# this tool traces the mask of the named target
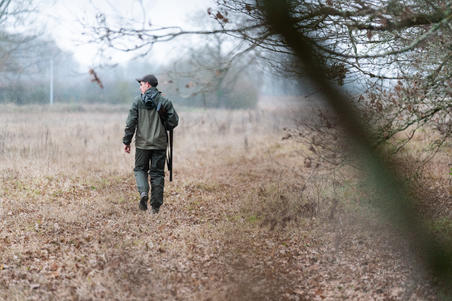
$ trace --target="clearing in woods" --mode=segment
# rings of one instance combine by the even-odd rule
[[[353,184],[343,186],[341,192],[343,202],[332,217],[329,201],[321,196],[328,194],[328,180],[319,175],[313,176],[312,168],[304,166],[300,151],[301,145],[289,139],[282,141],[283,127],[292,123],[294,108],[288,108],[287,112],[264,109],[232,112],[217,110],[180,112],[181,124],[175,131],[175,167],[174,182],[166,181],[165,202],[158,216],[138,210],[138,201],[132,169],[134,156],[123,153],[121,141],[126,111],[91,107],[57,109],[5,107],[0,114],[0,163],[1,169],[0,206],[0,300],[88,300],[97,299],[120,300],[336,300],[401,300],[436,299],[428,286],[420,286],[412,270],[416,268],[405,255],[405,243],[387,230],[384,224],[372,220],[373,215],[346,201],[354,191]]]

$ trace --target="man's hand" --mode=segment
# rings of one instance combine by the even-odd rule
[[[126,153],[130,153],[130,145],[125,145],[124,148],[124,150]]]

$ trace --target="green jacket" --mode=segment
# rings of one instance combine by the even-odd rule
[[[153,87],[140,96],[136,97],[130,108],[126,123],[125,132],[123,139],[123,143],[127,145],[131,143],[132,139],[135,133],[135,140],[136,148],[149,150],[156,149],[162,150],[167,148],[168,140],[166,131],[175,128],[178,124],[179,118],[170,101],[162,96],[160,91]]]

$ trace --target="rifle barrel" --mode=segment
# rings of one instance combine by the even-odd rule
[[[173,136],[173,130],[171,130],[169,131],[170,141],[170,149],[169,164],[170,178],[170,182],[172,181],[173,169]]]

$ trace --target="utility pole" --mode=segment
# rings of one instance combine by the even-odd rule
[[[53,97],[54,97],[53,93],[53,89],[54,71],[54,65],[53,58],[51,58],[50,63],[50,105],[53,105]]]

